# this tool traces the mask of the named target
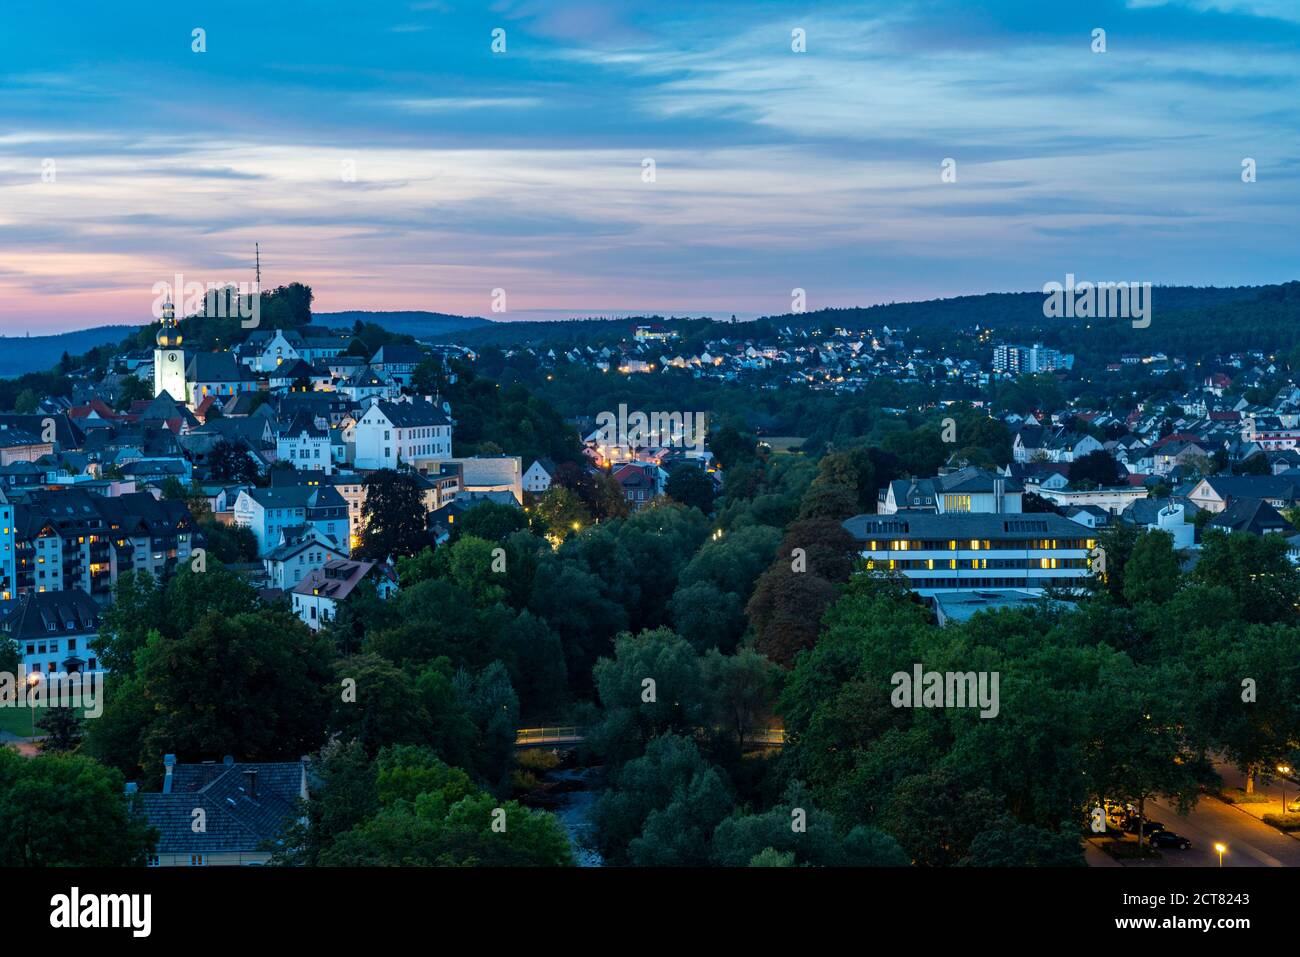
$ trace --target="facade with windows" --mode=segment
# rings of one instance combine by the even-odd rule
[[[83,591],[74,590],[27,594],[14,604],[0,624],[0,629],[18,645],[20,663],[29,674],[67,674],[105,671],[91,645],[98,638],[99,618],[99,605]]]
[[[432,468],[436,473],[439,464],[449,459],[452,453],[452,423],[443,409],[428,401],[417,400],[408,402],[376,401],[369,405],[355,423],[355,466],[360,469],[396,469],[400,465],[406,465],[417,471],[426,472]]]
[[[1055,513],[1036,513],[1019,515],[902,513],[888,516],[860,515],[845,521],[842,526],[854,537],[867,570],[895,574],[905,578],[914,590],[925,597],[947,591],[982,589],[1018,589],[1040,594],[1050,588],[1077,589],[1092,573],[1090,552],[1098,545],[1090,530]]]
[[[333,469],[330,433],[317,425],[313,417],[307,411],[300,411],[288,428],[277,437],[277,458],[292,465],[298,470],[321,471],[328,475]]]

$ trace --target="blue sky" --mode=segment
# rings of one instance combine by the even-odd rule
[[[1236,285],[1297,279],[1296,226],[1300,214],[1300,3],[1295,0],[1192,0],[821,3],[504,0],[497,2],[88,2],[8,0],[0,36],[0,332],[42,332],[149,319],[153,284],[179,273],[197,282],[250,280],[253,241],[262,243],[265,283],[310,282],[320,309],[426,309],[491,316],[492,290],[505,289],[508,319],[621,311],[748,316],[789,311],[793,287],[805,288],[809,308],[1039,287],[1068,273],[1095,280]],[[1241,182],[1243,158],[1257,161],[1257,182]],[[1106,53],[1091,51],[1093,29],[1106,30]],[[943,159],[956,160],[956,182],[941,182]],[[194,28],[206,30],[206,53],[191,51]],[[806,31],[806,53],[791,51],[793,29]],[[492,53],[492,30],[505,30],[506,52]],[[643,182],[644,159],[655,160],[655,182]]]

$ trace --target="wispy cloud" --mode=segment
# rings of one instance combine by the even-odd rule
[[[235,0],[197,17],[154,2],[121,9],[83,2],[20,7],[0,41],[0,330],[146,320],[152,282],[177,271],[215,281],[248,278],[253,241],[261,241],[268,281],[310,281],[320,308],[426,308],[484,314],[493,288],[507,288],[512,309],[737,314],[780,312],[798,285],[820,306],[1037,286],[1060,273],[1137,276],[1155,282],[1262,282],[1293,278],[1292,236],[1300,153],[1300,28],[1290,0],[1061,0],[1004,0],[973,7],[957,0],[824,4],[802,11],[766,0],[646,3],[584,0],[498,0],[494,3],[316,4],[312,10]],[[1242,158],[1257,160],[1258,182],[1240,182]],[[207,53],[190,52],[194,26],[207,30]],[[1092,29],[1106,29],[1107,53],[1091,52]],[[940,182],[943,159],[956,160],[956,183]],[[492,53],[492,30],[506,30],[507,53]],[[803,30],[807,52],[791,50],[793,30]]]

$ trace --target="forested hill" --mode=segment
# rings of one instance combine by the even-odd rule
[[[786,314],[762,318],[757,323],[796,328],[817,328],[840,325],[850,328],[940,328],[947,329],[1036,327],[1045,324],[1043,309],[1045,295],[1040,291],[1006,293],[991,293],[942,299],[882,304],[864,308],[827,309],[797,314]],[[1176,312],[1211,308],[1255,300],[1267,290],[1276,290],[1283,287],[1212,287],[1156,286],[1150,291],[1156,310]]]
[[[1164,286],[1151,289],[1151,326],[1136,330],[1128,320],[1051,319],[1044,316],[1043,292],[1003,293],[778,315],[737,323],[724,320],[643,318],[637,319],[491,323],[481,328],[446,333],[438,338],[478,347],[519,345],[557,349],[609,343],[628,336],[635,325],[652,321],[682,334],[679,350],[715,338],[765,338],[782,328],[832,331],[839,326],[851,330],[910,329],[909,345],[938,344],[958,333],[991,328],[1002,338],[1044,342],[1095,361],[1117,361],[1122,352],[1164,352],[1197,361],[1234,351],[1256,350],[1288,356],[1300,341],[1300,281],[1277,285],[1253,287],[1204,287]]]
[[[321,326],[352,328],[359,319],[364,324],[372,324],[384,327],[390,331],[422,338],[466,330],[493,326],[494,322],[478,317],[461,316],[425,311],[366,311],[355,310],[330,313],[313,313],[313,324]]]
[[[53,367],[65,353],[74,356],[86,353],[101,345],[120,342],[136,332],[139,327],[123,325],[113,325],[42,336],[0,336],[0,377],[8,378]]]

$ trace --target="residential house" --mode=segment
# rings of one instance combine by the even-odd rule
[[[1216,513],[1221,512],[1237,499],[1262,499],[1277,509],[1293,508],[1300,500],[1300,476],[1289,476],[1277,475],[1208,476],[1200,480],[1187,495],[1188,500],[1200,508]]]
[[[920,510],[938,513],[1018,513],[1022,511],[1023,488],[1020,482],[981,468],[968,467],[927,479],[897,479],[879,492],[877,512],[882,515],[893,514],[902,510]]]
[[[0,630],[17,644],[20,664],[29,674],[88,673],[105,671],[91,646],[98,637],[100,606],[84,590],[71,590],[27,594],[17,599],[0,620]]]
[[[408,388],[412,386],[414,372],[424,356],[418,346],[399,344],[389,344],[381,347],[369,361],[372,368],[388,377],[401,387]]]
[[[450,459],[452,452],[452,422],[444,410],[429,400],[393,401],[371,401],[355,422],[355,466],[360,469],[395,469],[401,464],[420,472],[437,471],[439,464]]]
[[[363,581],[369,579],[375,586],[380,597],[385,599],[397,589],[396,575],[390,565],[374,562],[346,560],[328,561],[321,567],[310,572],[291,590],[293,610],[309,627],[318,630],[337,616],[339,608]]]
[[[234,524],[251,529],[258,542],[258,555],[264,557],[279,544],[286,529],[292,530],[310,524],[341,548],[347,548],[349,530],[348,507],[341,495],[331,486],[285,485],[241,490],[234,505]]]
[[[264,865],[270,861],[272,847],[301,815],[299,802],[309,799],[308,757],[296,762],[237,762],[229,755],[222,762],[180,763],[174,754],[164,755],[164,778],[161,793],[136,793],[134,784],[128,784],[128,796],[160,836],[147,860],[150,867]],[[194,827],[201,818],[204,827]]]
[[[332,539],[325,537],[313,526],[301,526],[297,529],[282,529],[280,543],[263,557],[268,587],[289,591],[311,572],[322,567],[329,562],[347,558],[347,552]]]
[[[550,489],[556,470],[556,464],[548,458],[542,458],[534,461],[523,475],[522,482],[523,490],[536,494],[543,493]]]
[[[332,472],[334,463],[331,455],[330,436],[328,431],[318,426],[313,416],[307,410],[300,410],[286,429],[277,436],[277,461],[287,462],[300,470],[321,471],[328,475]]]

